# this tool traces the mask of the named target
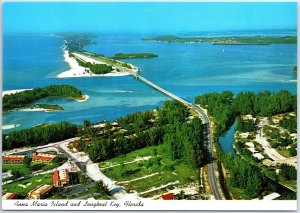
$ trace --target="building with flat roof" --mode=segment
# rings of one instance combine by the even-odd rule
[[[23,161],[25,157],[25,155],[5,155],[7,156],[2,156],[2,163],[5,164],[23,164]]]
[[[53,186],[45,184],[44,184],[37,186],[37,187],[30,191],[27,195],[29,199],[39,199],[43,198],[48,194],[50,193],[53,188]]]
[[[60,187],[65,185],[69,183],[69,178],[70,180],[69,174],[67,169],[62,169],[64,170],[55,170],[53,173],[53,185],[56,187]]]
[[[32,156],[32,161],[38,163],[49,163],[57,156],[55,155],[45,154],[39,153],[33,153]]]

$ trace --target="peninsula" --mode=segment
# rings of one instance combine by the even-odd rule
[[[296,44],[297,42],[297,37],[295,36],[286,36],[282,37],[278,36],[244,36],[222,37],[179,37],[171,35],[166,35],[168,36],[161,36],[155,37],[143,38],[143,40],[150,41],[172,42],[183,43],[187,43],[204,42],[211,43],[214,45],[260,45],[281,44]]]
[[[69,52],[65,46],[64,48],[64,55],[65,61],[69,64],[71,69],[67,71],[61,73],[56,76],[59,78],[67,78],[82,77],[117,76],[123,76],[128,75],[133,72],[135,73],[139,71],[139,69],[131,64],[106,57],[102,55],[85,51],[80,50],[80,51]]]
[[[63,47],[64,55],[65,62],[69,63],[70,69],[61,73],[56,76],[59,78],[90,77],[119,76],[129,75],[131,73],[136,73],[140,70],[138,68],[128,63],[119,61],[115,59],[104,56],[104,55],[93,53],[83,50],[83,46],[94,43],[89,39],[94,35],[88,34],[68,34],[64,35],[65,43]]]

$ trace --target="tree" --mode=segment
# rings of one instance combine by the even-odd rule
[[[279,174],[285,179],[288,180],[296,180],[297,178],[297,171],[295,167],[293,166],[292,166],[285,164],[281,164],[279,168],[280,170]]]
[[[57,123],[49,124],[44,124],[37,126],[20,130],[16,130],[11,132],[4,138],[3,147],[5,149],[17,148],[27,146],[31,146],[47,144],[51,142],[55,142],[73,137],[77,134],[77,126],[68,122],[61,122]]]
[[[17,170],[13,170],[12,173],[13,179],[17,179],[21,177],[22,177],[23,174],[19,171]]]
[[[12,94],[6,95],[3,96],[3,110],[9,110],[11,109],[23,107],[29,104],[42,98],[45,98],[51,96],[74,98],[78,98],[82,97],[82,95],[81,91],[74,87],[69,85],[51,85],[46,87],[40,88],[35,88],[31,90],[28,90]]]
[[[107,185],[106,186],[102,180],[99,180],[97,183],[96,188],[97,186],[97,191],[102,195],[108,195],[109,193],[109,191]]]
[[[23,163],[27,168],[31,168],[30,167],[32,161],[32,158],[27,156],[25,156],[23,162]]]

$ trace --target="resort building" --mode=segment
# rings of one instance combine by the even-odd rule
[[[27,194],[29,200],[30,199],[39,199],[43,198],[48,194],[50,193],[53,188],[53,186],[45,184],[43,184],[36,187],[36,188],[32,190]]]
[[[38,163],[49,163],[57,156],[55,155],[45,154],[37,153],[33,153],[32,156],[32,161]]]
[[[13,199],[17,196],[16,195],[15,193],[9,193],[3,192],[2,195],[2,200],[6,200]]]
[[[70,179],[69,174],[67,169],[62,169],[64,170],[55,170],[53,173],[53,185],[56,187],[60,187],[65,185],[68,184]]]
[[[2,163],[5,164],[22,164],[25,157],[25,155],[5,155],[7,156],[3,156],[2,159]]]

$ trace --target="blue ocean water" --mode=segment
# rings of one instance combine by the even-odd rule
[[[240,45],[234,46],[221,46],[204,43],[169,43],[145,41],[140,38],[153,35],[139,34],[98,34],[92,39],[97,43],[85,47],[86,50],[110,56],[120,52],[125,53],[147,52],[156,53],[160,57],[148,59],[136,59],[124,60],[142,69],[141,75],[173,93],[192,102],[195,96],[208,92],[230,90],[236,93],[242,91],[256,91],[269,90],[276,91],[284,89],[296,94],[297,85],[295,81],[297,77],[292,68],[296,65],[297,49],[296,44],[244,46]],[[105,120],[111,120],[129,113],[151,109],[162,105],[162,102],[170,99],[160,93],[130,76],[59,79],[55,76],[61,72],[69,69],[68,63],[64,62],[62,47],[64,38],[51,35],[31,34],[12,34],[3,36],[3,90],[22,89],[38,87],[54,84],[69,84],[78,88],[91,97],[85,102],[52,100],[51,103],[56,103],[62,106],[66,110],[54,112],[7,112],[3,114],[3,125],[16,124],[22,124],[17,129],[24,128],[47,122],[54,122],[66,120],[79,124],[88,119],[94,122]],[[226,32],[234,35],[241,34],[241,32]],[[51,101],[46,99],[40,102],[46,102]],[[281,33],[291,34],[291,31]],[[252,33],[247,31],[247,35]],[[263,32],[269,34],[273,32]]]

